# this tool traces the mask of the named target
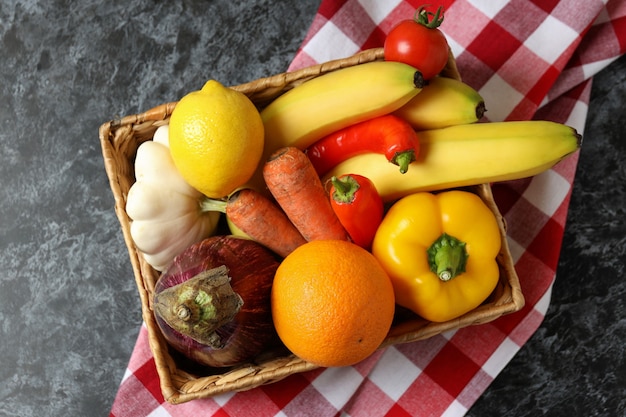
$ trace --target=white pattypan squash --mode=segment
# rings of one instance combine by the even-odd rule
[[[213,210],[210,203],[204,195],[190,186],[178,172],[171,157],[168,142],[168,125],[158,127],[152,141],[147,141],[139,146],[135,161],[135,173],[136,181],[131,187],[127,196],[126,211],[132,221],[130,231],[133,241],[148,263],[158,271],[164,270],[174,257],[191,245],[212,235],[215,231],[221,212]]]

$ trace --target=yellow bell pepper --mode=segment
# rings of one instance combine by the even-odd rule
[[[397,303],[432,322],[442,322],[456,318],[479,306],[492,293],[499,279],[499,269],[496,259],[501,247],[501,236],[495,215],[477,195],[466,191],[454,190],[436,194],[421,192],[409,195],[396,202],[387,213],[378,229],[373,242],[372,251],[389,275],[393,285]]]

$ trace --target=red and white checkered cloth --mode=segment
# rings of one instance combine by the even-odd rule
[[[508,237],[526,302],[522,311],[502,317],[491,323],[442,334],[427,340],[389,347],[353,367],[321,369],[291,376],[279,382],[241,393],[231,393],[171,406],[162,397],[145,327],[141,329],[138,340],[111,411],[114,417],[169,416],[369,416],[462,416],[541,324],[549,304],[578,156],[574,154],[549,171],[529,179],[493,185],[495,198],[508,223]],[[448,0],[441,2],[445,9],[445,20],[441,27],[450,44],[465,82],[477,89],[486,101],[490,121],[542,119],[565,123],[583,132],[588,107],[592,76],[626,52],[626,3],[622,0]],[[332,59],[346,57],[366,48],[382,46],[385,35],[398,21],[411,17],[423,1],[383,0],[323,0],[304,43],[291,65],[292,70]]]

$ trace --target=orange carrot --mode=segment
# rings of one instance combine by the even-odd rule
[[[307,241],[316,240],[349,240],[349,236],[332,209],[329,198],[314,167],[303,151],[294,147],[286,147],[276,151],[264,165],[263,174],[267,187],[290,220]]]
[[[290,252],[307,242],[279,207],[267,197],[252,189],[242,189],[231,196],[226,206],[226,214],[232,223],[254,240],[263,245],[282,257],[286,257]]]

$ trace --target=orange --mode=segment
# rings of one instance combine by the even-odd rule
[[[288,349],[300,358],[322,367],[331,367],[352,365],[368,357],[380,346],[390,329],[394,313],[395,303],[393,288],[388,276],[371,253],[351,242],[336,240],[310,241],[299,247],[284,259],[277,270],[272,287],[271,302],[274,324],[280,338]]]
[[[193,187],[210,198],[221,198],[228,195],[246,183],[253,175],[261,159],[264,146],[264,127],[258,110],[248,97],[242,93],[226,87],[214,80],[209,80],[200,90],[188,93],[177,104],[172,113],[169,124],[169,144],[172,158],[180,174]]]

